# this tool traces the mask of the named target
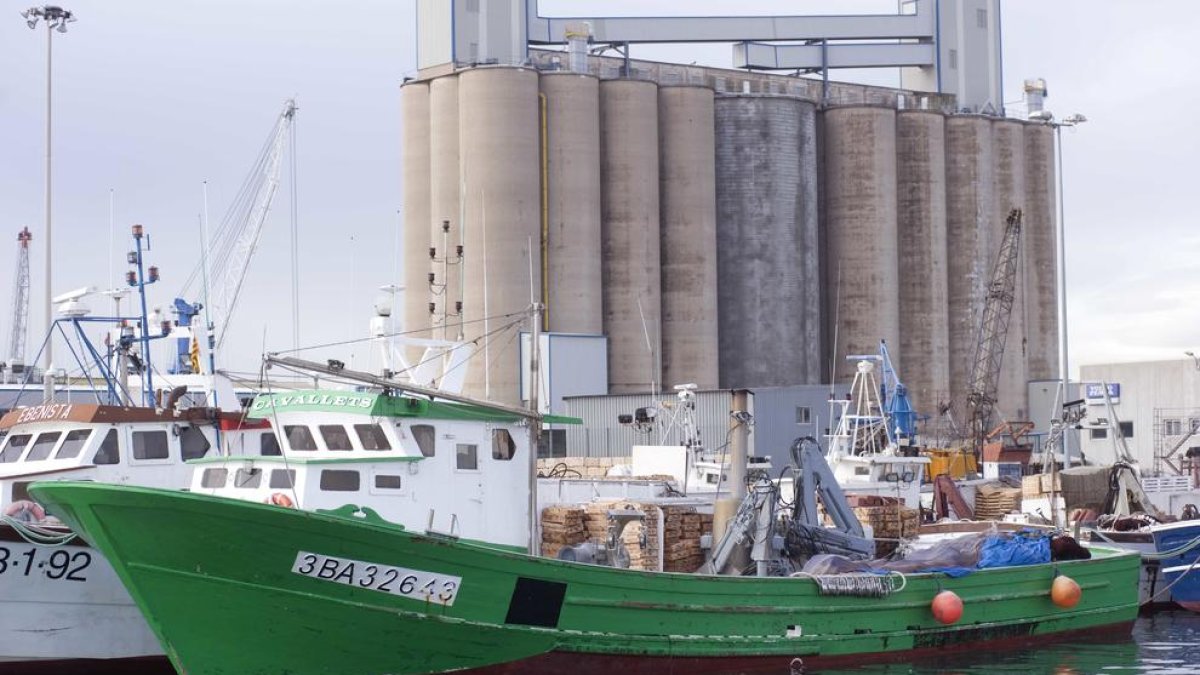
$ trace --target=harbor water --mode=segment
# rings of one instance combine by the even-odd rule
[[[1169,611],[1139,618],[1128,639],[1076,640],[1021,650],[985,651],[950,654],[944,657],[851,668],[804,670],[804,675],[874,674],[879,675],[981,675],[997,673],[1040,675],[1085,675],[1119,673],[1162,675],[1200,674],[1200,614],[1181,611]]]

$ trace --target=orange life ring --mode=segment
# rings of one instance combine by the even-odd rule
[[[15,519],[22,522],[32,523],[41,522],[46,516],[44,508],[39,504],[30,500],[17,500],[4,509],[4,515]]]
[[[281,492],[274,492],[266,501],[266,503],[287,508],[293,508],[294,506],[293,500],[287,495]]]

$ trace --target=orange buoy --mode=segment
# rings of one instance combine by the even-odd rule
[[[1053,581],[1050,593],[1053,603],[1062,608],[1071,608],[1078,604],[1081,598],[1082,592],[1079,584],[1069,577],[1062,575],[1058,575]]]
[[[960,597],[956,593],[947,590],[943,590],[936,595],[931,604],[931,608],[935,618],[938,622],[944,625],[949,625],[955,623],[961,618],[963,611],[963,603]]]
[[[291,498],[287,495],[281,492],[275,492],[264,502],[266,503],[288,508],[293,508],[294,504]]]

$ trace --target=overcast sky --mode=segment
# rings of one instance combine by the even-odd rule
[[[161,266],[163,281],[152,290],[151,305],[166,308],[199,259],[201,183],[209,181],[210,218],[217,223],[255,158],[286,98],[297,97],[302,344],[314,344],[365,336],[378,286],[399,281],[400,170],[399,81],[415,69],[413,1],[363,0],[351,4],[297,0],[74,0],[65,5],[80,17],[67,34],[55,36],[55,294],[86,285],[110,287],[127,266],[109,256],[109,190],[115,192],[118,258],[128,248],[128,225],[143,222],[154,238],[148,260]],[[1200,32],[1200,2],[1003,0],[1005,100],[1020,100],[1022,78],[1041,75],[1050,84],[1047,104],[1058,116],[1083,112],[1090,122],[1064,132],[1071,364],[1182,357],[1185,350],[1200,350],[1200,273],[1200,228],[1196,228],[1194,161],[1200,154],[1200,139],[1189,111],[1200,108],[1200,70],[1187,65]],[[34,232],[33,290],[28,359],[42,336],[45,30],[29,31],[18,13],[28,2],[2,1],[0,14],[0,262],[15,256],[15,234],[25,224]],[[230,333],[227,366],[239,370],[256,370],[260,350],[290,347],[288,189],[285,184],[268,221]],[[677,3],[648,1],[569,2],[545,1],[547,11],[646,13],[755,13],[888,11],[896,0],[757,2],[750,0]],[[730,66],[728,45],[641,47],[634,56]],[[12,282],[0,275],[0,353],[7,357]],[[897,84],[894,71],[864,74],[872,83]],[[354,355],[365,360],[369,348],[358,346]],[[349,356],[345,347],[326,355]]]

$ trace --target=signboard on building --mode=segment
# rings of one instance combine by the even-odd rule
[[[1105,401],[1103,383],[1084,383],[1084,397],[1088,405],[1104,405]],[[1113,404],[1119,403],[1120,395],[1120,383],[1108,383],[1108,394],[1109,398]]]

